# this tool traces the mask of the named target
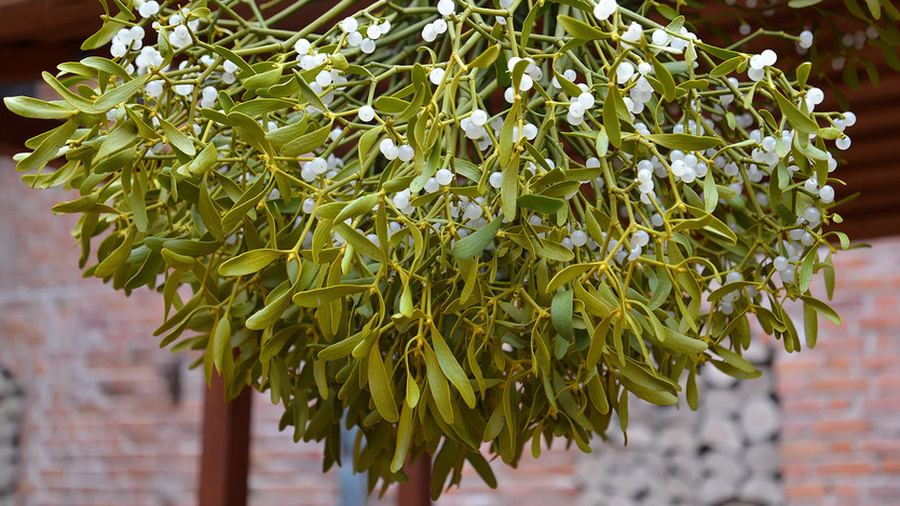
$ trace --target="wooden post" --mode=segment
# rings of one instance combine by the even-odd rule
[[[398,487],[398,506],[431,506],[431,459],[429,454],[425,453],[416,460],[411,463],[408,459],[405,465],[405,472],[409,478],[409,483],[400,483]]]
[[[247,506],[247,480],[249,468],[250,424],[251,416],[251,391],[249,387],[245,387],[241,394],[231,402],[224,402],[224,385],[221,377],[214,373],[211,386],[206,392],[205,397],[199,494],[199,506]]]

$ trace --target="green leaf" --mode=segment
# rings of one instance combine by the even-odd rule
[[[229,259],[220,265],[218,271],[219,275],[228,277],[249,275],[258,272],[266,267],[276,259],[285,254],[284,252],[273,249],[258,249],[249,251]]]
[[[174,269],[184,271],[188,271],[192,269],[196,261],[194,257],[177,253],[163,247],[160,254],[166,265]]]
[[[791,125],[799,131],[809,134],[817,133],[819,128],[817,122],[807,115],[800,111],[798,107],[776,90],[771,91],[781,111]]]
[[[739,55],[725,61],[713,68],[709,73],[710,77],[723,77],[735,71],[744,61],[744,57]]]
[[[443,373],[436,355],[434,351],[427,344],[421,347],[424,355],[428,385],[437,408],[438,413],[445,423],[452,424],[454,420],[449,388],[447,380]]]
[[[499,217],[494,219],[489,223],[462,239],[458,240],[453,247],[452,252],[457,259],[463,260],[477,257],[492,241],[502,226],[502,218]]]
[[[604,130],[607,134],[610,143],[617,148],[621,148],[622,141],[617,109],[617,105],[614,96],[619,93],[617,88],[613,87],[608,90],[604,103],[602,113],[603,124]]]
[[[371,349],[369,353],[368,364],[368,376],[370,391],[378,413],[387,421],[393,423],[398,422],[400,417],[397,407],[392,388],[391,382],[386,370],[384,361],[382,359],[381,352],[376,342]]]
[[[83,51],[87,51],[99,48],[109,43],[120,29],[127,27],[125,20],[130,19],[128,13],[120,12],[113,17],[105,20],[101,28],[96,32],[85,40],[80,47]]]
[[[842,323],[841,319],[838,313],[826,303],[810,296],[804,295],[799,296],[804,302],[807,305],[811,306],[815,311],[819,313],[835,325],[840,326]]]
[[[231,339],[231,324],[227,314],[217,321],[212,336],[213,341],[214,363],[215,367],[220,373],[224,372],[224,364],[226,360],[226,354],[232,354]]]
[[[698,392],[696,382],[696,375],[692,369],[688,375],[687,384],[686,399],[691,410],[696,411],[698,408]]]
[[[390,472],[395,473],[400,471],[404,465],[413,431],[412,416],[413,418],[412,409],[408,402],[403,402],[399,419],[397,430],[397,442],[394,454],[390,464]]]
[[[445,341],[438,331],[436,327],[432,325],[431,336],[433,345],[437,360],[444,375],[456,388],[460,393],[467,406],[474,409],[476,400],[474,391],[465,372],[456,359]]]
[[[358,145],[358,153],[359,163],[361,171],[365,171],[367,166],[367,160],[373,152],[374,147],[379,138],[384,127],[380,125],[367,130],[360,138]]]
[[[288,279],[270,293],[266,300],[266,304],[262,309],[255,313],[246,320],[246,327],[251,330],[263,330],[273,326],[278,322],[285,311],[290,306],[294,292],[294,287],[290,285]]]
[[[326,287],[313,289],[301,292],[293,296],[293,302],[302,307],[307,307],[314,308],[346,296],[367,291],[373,287],[368,284],[342,284]]]
[[[245,141],[260,153],[268,154],[271,159],[274,155],[271,145],[265,137],[265,133],[260,125],[257,121],[246,115],[238,112],[229,112],[227,118],[234,126],[240,135],[241,140]]]
[[[101,110],[108,110],[117,106],[131,99],[132,96],[140,91],[151,76],[151,74],[145,74],[145,75],[126,82],[121,85],[111,89],[107,88],[106,92],[97,98],[94,102],[95,107]]]
[[[194,156],[196,152],[195,148],[189,137],[188,137],[171,123],[164,119],[160,118],[160,125],[166,137],[171,145],[180,152],[188,156]]]
[[[796,75],[798,84],[801,88],[805,88],[807,81],[811,71],[812,66],[810,62],[805,62],[797,67],[796,71]]]
[[[357,230],[342,222],[336,222],[334,226],[335,232],[339,234],[358,252],[372,259],[383,263],[385,261],[382,250]]]
[[[470,63],[466,66],[470,68],[487,68],[491,66],[497,58],[500,53],[500,46],[496,44],[489,47]]]
[[[95,160],[101,160],[112,154],[116,153],[126,147],[134,145],[138,138],[135,126],[129,119],[118,124],[101,143],[100,148],[95,156]]]
[[[256,98],[246,102],[239,103],[233,106],[229,112],[238,112],[253,117],[268,113],[292,108],[297,103],[282,99],[274,98]]]
[[[517,202],[520,207],[528,208],[546,215],[552,215],[556,213],[562,208],[565,203],[563,199],[548,197],[542,195],[530,194],[525,194],[518,197]]]
[[[379,202],[380,195],[376,193],[361,196],[351,202],[338,213],[334,218],[334,222],[342,222],[349,218],[354,218],[358,216],[371,213],[375,206]]]
[[[593,269],[595,265],[586,263],[578,263],[566,267],[556,273],[549,283],[546,289],[547,293],[554,293],[557,289],[581,275]]]
[[[242,194],[240,198],[226,213],[222,219],[222,225],[223,229],[226,233],[230,233],[243,219],[250,209],[254,208],[266,192],[267,187],[264,174],[257,177],[257,180]]]
[[[808,348],[814,348],[817,342],[818,328],[817,311],[811,305],[804,303],[803,315],[804,321],[804,331],[806,344]]]
[[[59,102],[49,102],[25,96],[16,96],[14,97],[4,97],[4,105],[13,113],[23,117],[37,119],[66,119],[77,114],[77,111],[73,110]]]
[[[43,72],[42,77],[65,101],[80,111],[90,114],[104,114],[106,111],[96,108],[92,101],[73,92],[67,87],[61,83],[51,74],[47,72]]]
[[[389,96],[380,96],[375,101],[373,105],[376,109],[382,112],[392,114],[396,114],[400,113],[409,107],[410,103],[401,99]]]
[[[687,151],[700,151],[720,146],[724,141],[718,137],[698,136],[687,134],[675,133],[677,134],[652,134],[645,137],[655,144],[672,149],[677,149]]]
[[[201,174],[213,167],[218,158],[218,153],[215,145],[211,143],[208,143],[195,159],[191,161],[188,170],[193,174]]]
[[[268,88],[276,84],[282,75],[282,68],[279,66],[266,71],[251,75],[241,73],[242,77],[247,76],[246,78],[242,79],[242,83],[245,89],[251,91]]]
[[[518,122],[518,114],[520,106],[520,102],[516,101],[512,106],[507,114],[501,129],[499,144],[499,154],[501,167],[506,167],[512,162],[513,136],[513,131]]]
[[[573,337],[573,303],[574,293],[571,289],[555,294],[551,306],[551,321],[553,326],[562,338],[567,342],[571,342]]]
[[[758,371],[749,361],[733,351],[718,345],[713,345],[712,349],[717,354],[724,359],[726,363],[737,369],[750,374],[754,374]]]
[[[34,152],[18,162],[16,167],[18,172],[26,172],[44,167],[49,162],[57,157],[60,149],[76,131],[77,126],[74,120],[70,119],[63,124],[50,131],[48,135],[43,139]]]
[[[664,98],[666,102],[670,102],[674,100],[676,87],[673,76],[665,66],[655,58],[652,58],[652,62],[654,70],[654,74],[659,81],[663,88]]]
[[[604,40],[610,36],[599,29],[584,22],[569,16],[562,15],[557,17],[556,20],[569,34],[578,39],[591,40]]]
[[[251,66],[238,55],[229,49],[221,45],[216,45],[212,48],[220,55],[237,66],[246,77],[256,73]]]
[[[323,147],[331,132],[331,122],[329,124],[313,131],[300,136],[300,137],[284,145],[280,150],[283,155],[291,157],[300,156],[313,152],[316,149]]]
[[[128,229],[128,232],[120,245],[115,249],[105,258],[101,261],[94,271],[94,276],[98,278],[106,278],[116,273],[127,261],[131,254],[134,236],[134,229]]]

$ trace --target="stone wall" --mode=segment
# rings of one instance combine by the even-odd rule
[[[745,355],[764,375],[754,380],[738,381],[712,368],[705,368],[698,386],[700,401],[696,413],[685,407],[658,407],[634,400],[630,401],[627,446],[621,432],[612,430],[608,444],[597,444],[593,453],[580,456],[578,470],[584,489],[580,502],[582,506],[625,506],[654,505],[719,506],[739,501],[770,506],[783,505],[785,501],[779,470],[778,438],[781,426],[771,367],[771,343],[755,342]]]
[[[24,407],[22,392],[9,373],[0,367],[0,506],[12,506],[14,502],[16,489],[20,456],[19,451],[19,440],[21,431],[22,413]]]

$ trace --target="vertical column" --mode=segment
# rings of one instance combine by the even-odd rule
[[[203,449],[201,461],[199,492],[199,506],[247,506],[247,480],[249,468],[249,455],[251,408],[251,390],[247,386],[238,397],[229,403],[225,401],[223,379],[214,373],[211,386],[206,392],[203,427]]]

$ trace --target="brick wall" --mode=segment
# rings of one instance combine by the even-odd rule
[[[784,413],[781,451],[786,492],[791,505],[891,505],[900,502],[900,349],[900,270],[897,237],[872,241],[873,248],[843,252],[835,258],[836,288],[832,306],[841,313],[844,323],[841,328],[821,321],[817,347],[813,350],[791,355],[780,353],[776,364],[777,386]]]
[[[186,370],[187,360],[159,349],[151,333],[162,313],[158,296],[143,291],[128,298],[93,279],[81,279],[76,268],[78,253],[68,235],[74,222],[70,217],[50,217],[49,209],[62,194],[29,190],[19,183],[12,162],[0,159],[0,366],[10,371],[23,390],[25,404],[17,494],[22,505],[194,505],[203,386],[200,374]],[[776,353],[777,390],[784,411],[781,453],[785,491],[791,505],[891,505],[900,493],[900,360],[900,269],[896,264],[899,238],[874,241],[874,248],[844,252],[836,257],[837,285],[835,305],[846,322],[840,329],[821,322],[818,348],[795,355]],[[337,472],[322,475],[318,446],[293,444],[289,434],[276,431],[280,411],[259,394],[254,399],[254,427],[250,484],[252,505],[337,505]],[[440,505],[540,505],[577,502],[591,477],[575,473],[576,455],[557,445],[537,462],[526,456],[518,471],[495,465],[500,489],[490,492],[471,471],[463,481],[463,488],[447,491]],[[178,404],[171,398],[173,371],[180,371],[182,396]],[[390,497],[371,504],[392,504]]]

